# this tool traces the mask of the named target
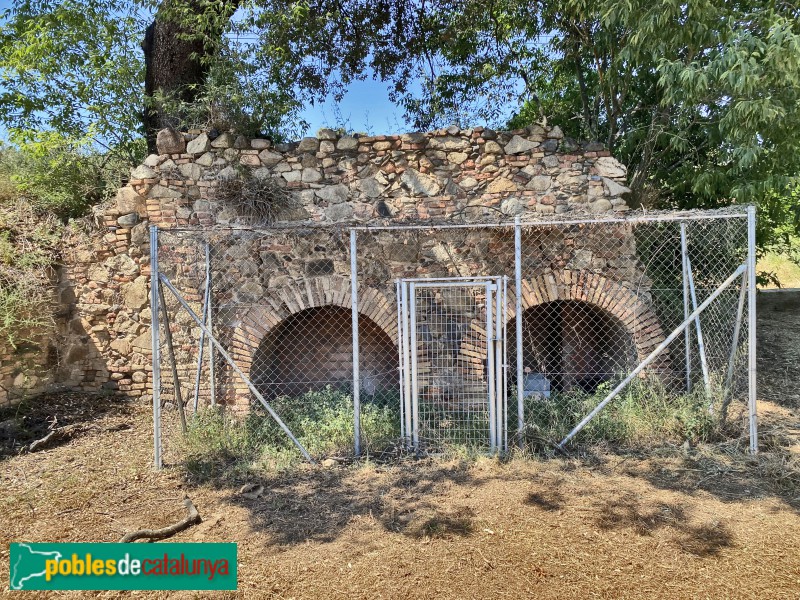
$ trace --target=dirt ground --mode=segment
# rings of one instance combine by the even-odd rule
[[[757,459],[743,455],[746,438],[712,446],[663,448],[644,456],[597,452],[573,458],[458,461],[429,460],[397,464],[307,468],[265,480],[263,497],[248,500],[238,493],[241,482],[218,488],[188,483],[177,467],[154,472],[151,467],[150,412],[144,403],[81,398],[81,413],[73,417],[86,427],[79,435],[61,446],[32,454],[0,458],[0,589],[8,589],[8,544],[13,541],[117,541],[126,531],[169,524],[183,516],[182,495],[189,493],[204,521],[170,541],[236,541],[239,549],[239,592],[212,595],[259,598],[800,598],[800,475],[797,440],[800,432],[797,349],[800,345],[800,311],[779,303],[761,312],[762,452]],[[141,597],[200,598],[212,593],[133,593]],[[85,592],[85,597],[118,597],[120,592]],[[74,413],[74,397],[55,398],[55,406],[70,402]]]

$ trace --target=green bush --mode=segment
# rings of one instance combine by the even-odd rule
[[[298,464],[304,459],[288,437],[269,414],[259,404],[243,419],[228,415],[218,408],[209,408],[199,412],[191,422],[183,443],[184,463],[189,473],[200,479],[237,479],[249,472],[278,470]],[[298,397],[279,397],[270,404],[299,441],[314,458],[351,454],[354,442],[353,433],[354,416],[352,398],[349,394],[329,386],[319,391],[310,391]],[[395,408],[369,403],[361,403],[361,434],[362,450],[367,454],[378,452],[399,438],[399,416]]]

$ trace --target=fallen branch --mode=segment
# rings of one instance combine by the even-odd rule
[[[202,520],[196,508],[189,497],[185,496],[183,501],[188,513],[186,517],[180,521],[174,524],[164,528],[155,530],[144,529],[132,532],[125,535],[120,539],[120,543],[128,543],[133,542],[139,539],[147,539],[150,541],[156,541],[168,538],[197,524],[201,523]]]
[[[55,442],[59,441],[68,440],[82,429],[81,425],[74,424],[72,425],[68,425],[51,430],[47,435],[33,442],[23,449],[29,453],[31,453],[43,449]]]

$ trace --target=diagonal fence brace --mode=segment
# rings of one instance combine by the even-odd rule
[[[315,462],[304,446],[298,440],[270,405],[241,370],[219,341],[215,338],[202,321],[191,308],[178,291],[164,274],[159,274],[159,280],[176,298],[181,305],[195,322],[200,329],[208,338],[218,350],[224,359],[239,376],[253,394],[267,410],[272,417],[283,430],[303,455],[310,463],[314,464]]]
[[[647,366],[659,355],[689,326],[693,323],[696,318],[726,289],[741,275],[747,270],[747,264],[742,264],[700,305],[656,348],[613,390],[558,444],[559,450],[576,435]]]

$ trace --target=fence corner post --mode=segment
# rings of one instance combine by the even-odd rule
[[[756,346],[757,342],[756,335],[756,211],[755,205],[748,205],[747,210],[748,238],[747,271],[748,283],[748,397],[750,450],[752,454],[758,454],[757,413],[757,399]]]

